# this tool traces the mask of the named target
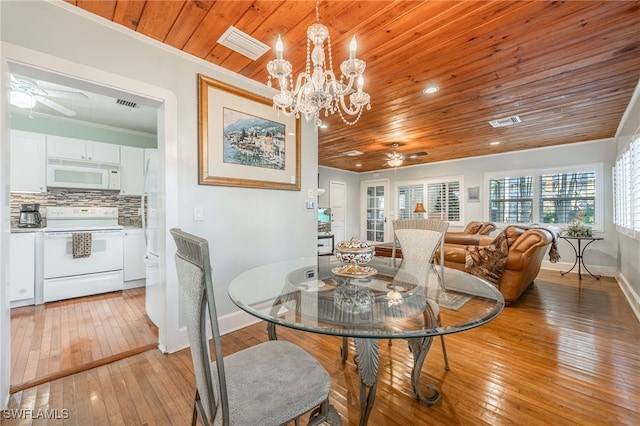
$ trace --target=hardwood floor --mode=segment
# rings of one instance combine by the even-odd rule
[[[542,271],[535,283],[513,306],[506,308],[497,319],[481,327],[445,337],[451,369],[444,371],[440,339],[435,340],[422,373],[422,384],[431,383],[439,387],[444,396],[431,408],[412,399],[410,379],[411,355],[405,343],[397,340],[391,347],[381,342],[379,381],[376,401],[368,423],[373,426],[386,425],[637,425],[640,415],[640,325],[614,280],[604,277],[599,281],[586,276],[579,290],[576,273],[562,277],[556,271]],[[195,381],[188,349],[168,356],[152,350],[116,362],[33,387],[13,395],[10,408],[30,410],[68,410],[68,418],[62,424],[78,425],[180,425],[189,423]],[[341,414],[344,425],[356,425],[359,414],[359,379],[352,357],[342,366],[339,353],[340,339],[289,330],[279,327],[279,338],[293,341],[315,355],[332,374],[331,402]],[[225,353],[232,353],[267,339],[264,322],[223,336]],[[61,424],[59,420],[4,420],[2,424]]]
[[[62,377],[150,349],[155,348],[158,340],[157,327],[147,319],[145,311],[145,287],[122,291],[42,304],[11,309],[11,339],[12,345],[11,368],[11,392]]]

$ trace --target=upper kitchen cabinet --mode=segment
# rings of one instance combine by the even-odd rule
[[[34,133],[17,130],[11,130],[10,173],[10,190],[16,192],[46,192],[46,137],[44,134]]]
[[[93,162],[120,164],[120,146],[118,145],[104,143],[57,136],[47,136],[47,156],[56,158],[72,160],[95,161]]]
[[[120,146],[120,167],[121,179],[120,194],[131,196],[139,196],[143,194],[144,188],[144,150],[140,148],[125,146]]]

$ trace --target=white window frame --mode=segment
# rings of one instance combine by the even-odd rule
[[[613,178],[614,198],[614,223],[618,232],[625,234],[636,239],[640,239],[640,129],[632,136],[630,141],[619,154],[614,165],[612,174]]]
[[[603,163],[587,163],[576,165],[534,169],[490,172],[484,174],[484,184],[487,195],[487,199],[484,214],[484,220],[488,221],[490,216],[489,212],[490,202],[489,181],[493,179],[501,179],[507,177],[522,177],[533,176],[532,191],[532,223],[520,223],[523,225],[531,225],[536,224],[544,226],[549,226],[553,225],[561,227],[565,227],[569,224],[546,224],[541,221],[540,201],[541,197],[540,190],[540,180],[542,175],[565,173],[570,173],[591,171],[595,171],[596,175],[595,200],[595,223],[591,226],[594,231],[599,232],[603,232],[604,228],[603,223],[604,216],[603,200],[604,196],[603,187],[604,176],[603,173]],[[511,223],[496,222],[496,226],[501,227],[505,227]]]
[[[439,177],[437,178],[419,179],[400,181],[396,182],[394,190],[395,192],[394,201],[396,213],[395,214],[395,219],[398,219],[400,215],[399,188],[402,186],[423,185],[424,202],[425,209],[428,209],[428,202],[426,198],[428,195],[428,186],[435,184],[447,184],[453,182],[457,182],[459,186],[458,202],[459,206],[459,221],[453,221],[445,220],[453,227],[459,227],[464,226],[464,213],[465,201],[463,192],[464,184],[464,175],[455,175],[453,176]],[[426,218],[428,213],[424,213]]]

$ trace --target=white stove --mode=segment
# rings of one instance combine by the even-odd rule
[[[83,230],[122,230],[124,226],[118,225],[118,207],[48,207],[46,212],[47,224],[43,231],[48,232],[65,232]]]
[[[44,276],[43,301],[47,302],[120,290],[123,288],[123,226],[118,225],[118,209],[114,207],[48,207],[46,212],[47,224],[44,230]]]

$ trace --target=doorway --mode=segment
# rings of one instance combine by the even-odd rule
[[[11,368],[11,391],[86,369],[157,347],[159,342],[159,330],[145,315],[145,286],[112,293],[45,304],[14,308],[11,312],[11,342],[3,342],[10,352]],[[58,89],[57,85],[69,87],[69,94],[95,91],[102,96],[112,97],[114,101],[124,97],[144,102],[155,109],[156,126],[159,130],[164,124],[162,102],[122,91],[112,82],[108,87],[20,64],[9,63],[9,71],[32,81],[46,81]],[[160,144],[161,136],[166,132],[158,131],[158,148],[164,147],[164,142]],[[60,103],[57,108],[58,112],[71,109]],[[65,117],[67,127],[73,126],[71,118]],[[159,300],[157,305],[164,306],[163,300]],[[31,120],[34,113],[32,110],[29,114]],[[77,192],[73,198],[79,198]],[[65,327],[64,333],[59,327]]]
[[[361,212],[365,215],[361,219],[361,235],[365,236],[366,240],[378,242],[387,242],[391,240],[390,223],[387,219],[389,213],[387,203],[389,196],[389,180],[366,181],[362,182],[361,187]]]
[[[345,228],[346,206],[346,185],[344,182],[330,181],[329,198],[329,202],[331,210],[331,229],[334,236],[334,241],[339,242],[345,240]]]

